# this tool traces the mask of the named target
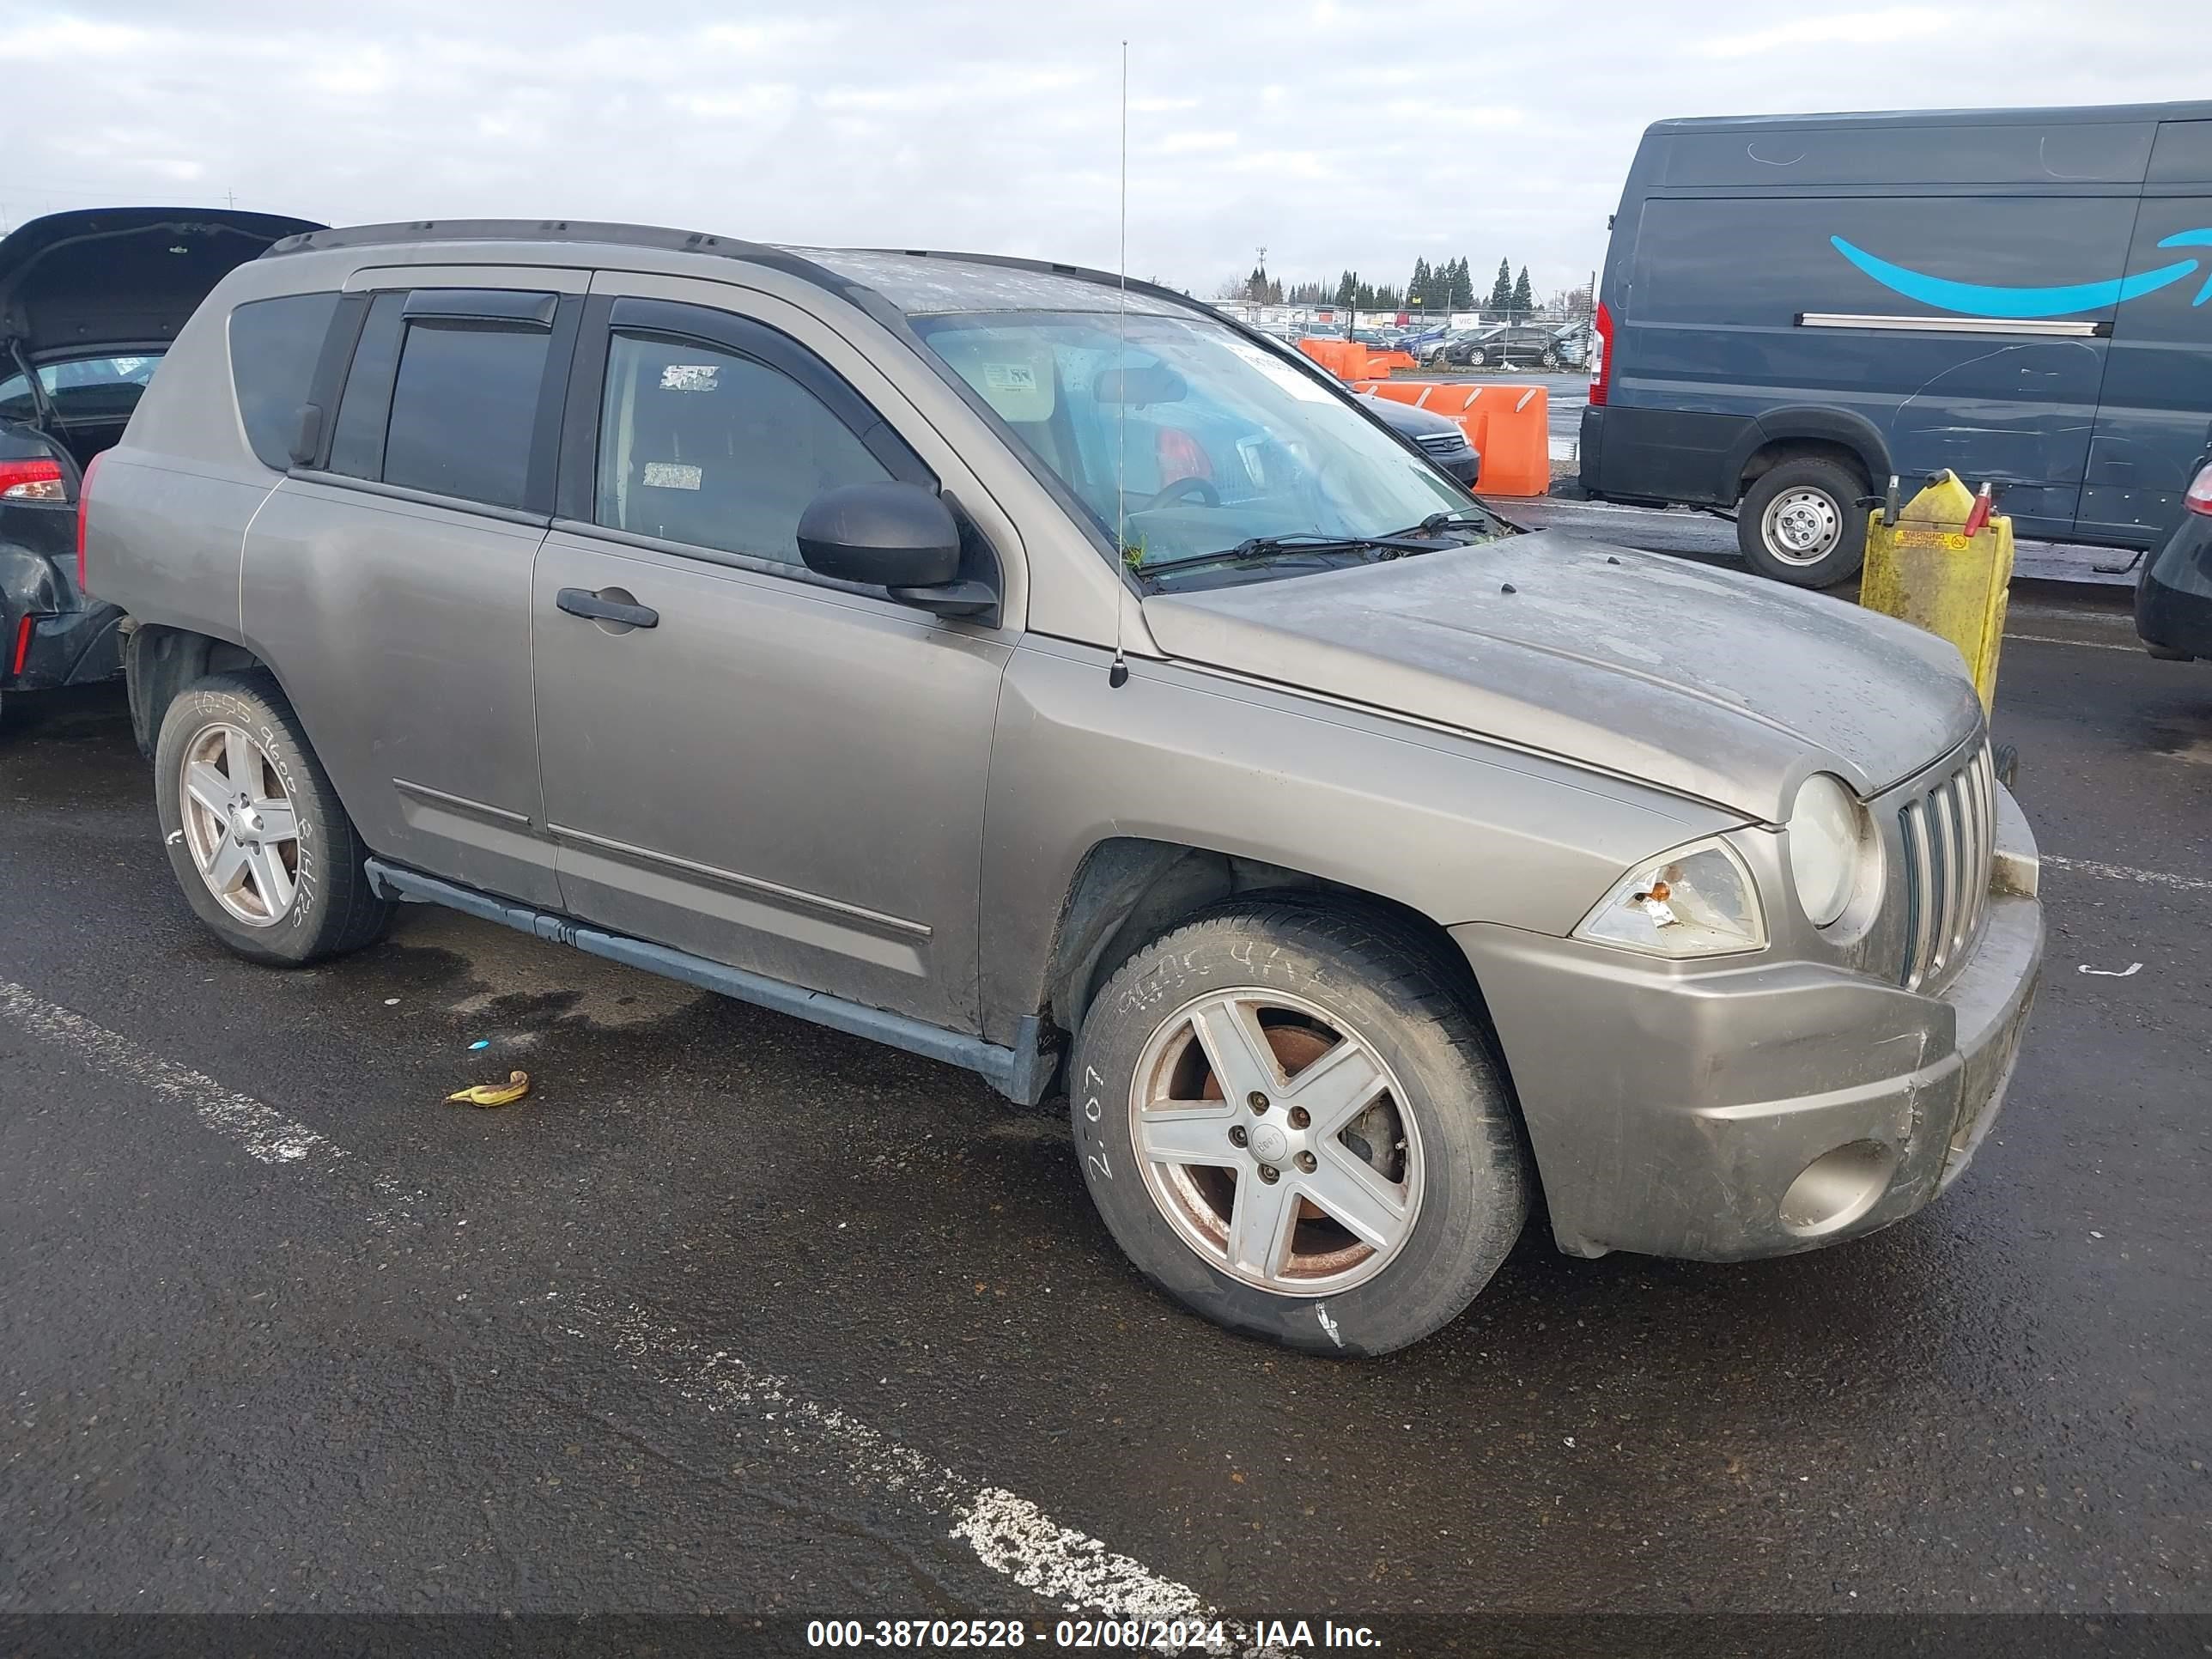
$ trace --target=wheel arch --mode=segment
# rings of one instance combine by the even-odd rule
[[[1072,1040],[1100,988],[1138,951],[1194,915],[1224,899],[1249,894],[1297,895],[1320,907],[1358,913],[1388,924],[1402,942],[1432,958],[1438,973],[1463,996],[1479,1024],[1510,1095],[1512,1086],[1510,1069],[1475,972],[1443,925],[1401,901],[1292,867],[1193,844],[1136,837],[1110,837],[1091,847],[1070,880],[1055,927],[1044,988],[1044,1019]]]
[[[1782,408],[1764,412],[1747,426],[1724,462],[1724,476],[1734,482],[1732,500],[1741,501],[1758,478],[1784,460],[1801,456],[1820,456],[1840,461],[1859,472],[1871,488],[1880,485],[1894,471],[1886,441],[1869,420],[1851,411],[1810,406]]]
[[[142,755],[151,760],[165,714],[178,695],[195,682],[213,674],[259,671],[276,678],[272,668],[247,647],[196,630],[156,623],[137,623],[131,628],[123,648],[126,688],[135,738]]]

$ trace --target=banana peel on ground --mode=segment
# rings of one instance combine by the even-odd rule
[[[526,1072],[514,1069],[507,1083],[471,1085],[446,1097],[447,1103],[464,1103],[483,1108],[501,1107],[521,1099],[530,1090],[530,1079]]]

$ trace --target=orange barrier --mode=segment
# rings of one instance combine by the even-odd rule
[[[1548,491],[1551,478],[1547,391],[1543,387],[1462,382],[1388,380],[1363,378],[1353,382],[1353,389],[1364,395],[1383,397],[1443,415],[1458,422],[1481,458],[1476,488],[1487,495],[1540,496]]]
[[[1299,349],[1325,369],[1346,380],[1367,378],[1370,374],[1368,348],[1356,342],[1323,338],[1304,337],[1297,342]]]

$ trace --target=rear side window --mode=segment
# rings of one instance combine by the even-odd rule
[[[801,514],[815,496],[833,487],[888,479],[891,475],[841,418],[793,377],[754,358],[701,342],[617,333],[611,341],[598,455],[597,522],[629,532],[789,563],[799,562],[795,532]]]
[[[535,426],[550,342],[544,328],[499,326],[482,322],[417,318],[408,327],[392,396],[382,476],[386,483],[503,507],[520,507],[525,502]]]
[[[307,403],[321,348],[340,296],[335,291],[286,296],[241,304],[230,314],[229,336],[232,373],[241,420],[253,453],[265,465],[281,470],[290,465],[292,444],[298,434],[301,405]]]

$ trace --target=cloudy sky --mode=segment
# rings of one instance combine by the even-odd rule
[[[991,3],[916,0],[568,4],[568,0],[362,0],[341,9],[246,0],[70,7],[0,0],[0,60],[9,83],[0,146],[0,215],[9,224],[58,208],[122,203],[237,204],[337,222],[465,216],[629,219],[784,242],[955,247],[1114,263],[1122,40],[1129,41],[1129,258],[1132,272],[1209,294],[1266,246],[1270,270],[1287,280],[1357,268],[1372,280],[1402,283],[1417,256],[1527,264],[1540,294],[1579,281],[1595,263],[1638,131],[1660,117],[1790,110],[2158,100],[2206,93],[2197,9],[2177,0],[1888,4],[1588,0],[1578,8],[1426,0]]]

